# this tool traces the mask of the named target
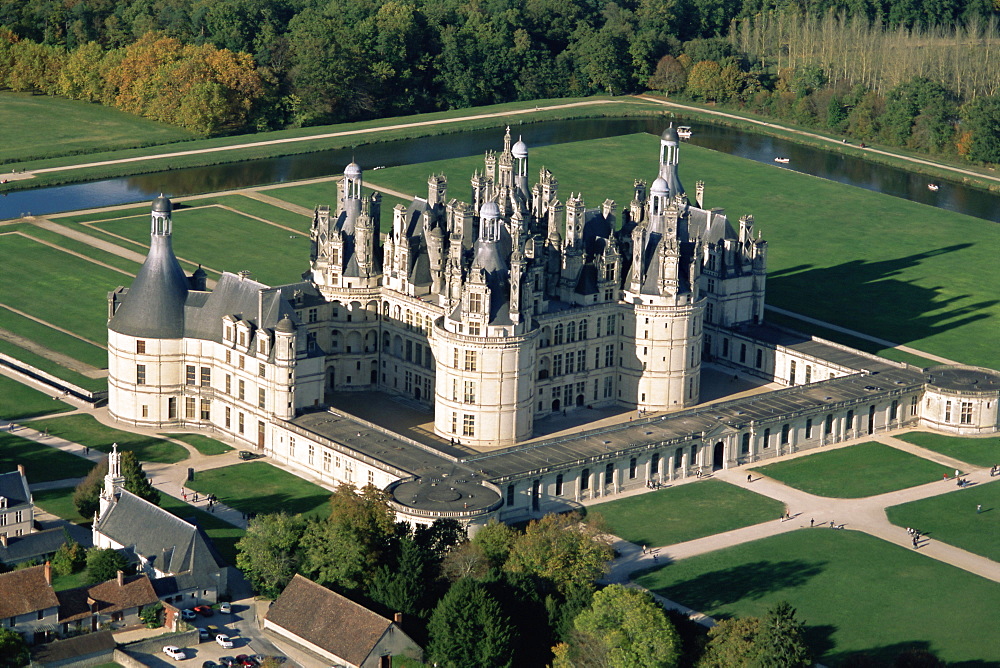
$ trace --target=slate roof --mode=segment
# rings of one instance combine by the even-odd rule
[[[145,574],[125,577],[121,586],[116,578],[88,587],[83,587],[57,592],[59,604],[59,622],[70,622],[88,618],[95,612],[106,615],[125,610],[155,603],[159,600],[149,578]],[[90,604],[91,599],[96,606],[93,610]]]
[[[188,281],[173,252],[170,235],[152,235],[150,249],[144,262],[130,288],[123,295],[123,300],[108,325],[110,330],[130,336],[149,338],[180,338],[184,331],[184,306],[188,293]]]
[[[49,608],[57,607],[59,602],[54,591],[45,578],[45,566],[41,565],[14,571],[8,573],[0,574],[0,620],[12,617],[31,613]]]
[[[13,537],[8,537],[7,547],[0,545],[0,562],[10,565],[55,553],[66,540],[66,532],[85,549],[92,547],[92,536],[91,532],[79,526],[70,524],[64,528],[60,527]]]
[[[20,473],[20,471],[15,471],[3,474],[0,474],[0,497],[5,497],[7,500],[7,507],[13,507],[19,505],[30,503],[30,491],[25,476]]]
[[[296,574],[267,612],[266,619],[301,638],[355,665],[360,665],[371,652],[377,642],[394,622],[324,587]]]
[[[143,557],[160,572],[177,574],[189,571],[200,573],[217,571],[222,565],[208,540],[195,524],[181,519],[151,503],[125,490],[121,490],[115,501],[97,522],[96,530]]]

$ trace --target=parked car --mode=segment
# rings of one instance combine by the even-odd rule
[[[239,451],[238,456],[242,460],[251,460],[259,458],[260,456],[259,454],[249,451]]]
[[[166,655],[176,660],[182,660],[186,659],[186,655],[184,651],[176,646],[169,645],[163,647],[162,650]]]
[[[234,644],[227,634],[218,634],[215,639],[218,644],[224,649],[232,649],[234,646]]]
[[[230,668],[233,666],[237,665],[234,657],[222,657],[218,659],[219,663],[226,668]]]
[[[219,605],[219,612],[225,614],[231,614],[232,610],[231,602],[224,602]]]
[[[206,661],[202,663],[202,668],[219,668],[219,665],[212,661]]]
[[[197,619],[197,614],[192,610],[188,609],[184,609],[180,611],[182,619],[188,621],[192,620]]]
[[[199,605],[193,608],[193,610],[196,613],[206,617],[212,616],[214,613],[213,609],[209,606],[205,605]]]
[[[199,627],[197,628],[199,635],[199,640],[208,640],[211,636],[206,628]]]
[[[256,661],[251,657],[244,654],[235,656],[235,660],[238,666],[243,666],[246,668],[255,668],[257,665]]]

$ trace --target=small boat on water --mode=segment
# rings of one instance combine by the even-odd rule
[[[790,161],[790,159],[786,157],[777,157],[773,159],[775,162],[783,164],[788,164]]]
[[[928,184],[928,189],[935,192],[939,190],[939,186],[936,184]]]
[[[692,135],[692,130],[690,126],[679,126],[677,129],[677,133],[680,138],[685,139],[690,139]]]

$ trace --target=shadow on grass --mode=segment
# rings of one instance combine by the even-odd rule
[[[655,593],[694,609],[705,612],[746,599],[757,599],[774,592],[803,585],[811,578],[823,572],[826,562],[809,562],[802,560],[760,561],[702,574],[692,579],[667,586],[654,589]]]
[[[954,329],[989,317],[987,311],[1000,302],[994,299],[970,302],[971,295],[959,295],[943,300],[937,288],[921,287],[898,276],[906,276],[906,270],[939,255],[961,251],[973,245],[964,243],[884,261],[849,261],[833,267],[814,268],[807,264],[769,273],[769,294],[776,305],[790,307],[807,303],[817,305],[808,315],[843,324],[862,321],[854,319],[852,315],[865,315],[870,323],[865,327],[871,333],[898,343],[906,343],[925,339],[939,332]],[[856,301],[857,294],[866,294],[866,299],[861,302]],[[880,305],[885,308],[869,312],[871,305]]]
[[[311,516],[326,516],[330,513],[329,504],[331,493],[325,492],[304,496],[294,496],[283,494],[273,494],[257,496],[251,498],[218,496],[220,502],[244,513],[250,516],[275,512],[279,509],[290,514],[307,514]]]

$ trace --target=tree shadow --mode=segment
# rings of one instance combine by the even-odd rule
[[[802,560],[760,561],[701,574],[694,578],[652,590],[658,594],[696,610],[707,611],[745,599],[758,599],[770,593],[803,585],[811,578],[823,572],[826,562],[809,562]]]
[[[856,260],[829,267],[815,267],[805,264],[770,273],[768,279],[768,300],[771,304],[798,311],[804,303],[814,305],[807,315],[849,327],[854,323],[865,322],[865,332],[897,343],[906,343],[922,339],[990,317],[983,311],[1000,303],[995,299],[973,301],[976,295],[942,296],[942,287],[923,287],[898,277],[906,270],[945,253],[954,253],[972,247],[972,243],[962,243],[888,260],[874,261]]]

